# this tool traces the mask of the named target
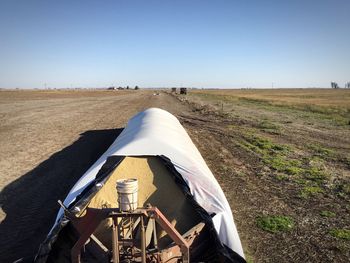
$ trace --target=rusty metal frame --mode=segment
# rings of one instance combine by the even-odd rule
[[[118,236],[119,236],[117,224],[118,224],[118,218],[133,217],[139,217],[141,224],[141,259],[143,263],[146,263],[146,243],[145,238],[144,217],[153,218],[175,243],[179,247],[182,254],[182,259],[184,263],[189,263],[189,244],[171,224],[157,207],[148,207],[146,208],[140,208],[130,212],[125,212],[121,211],[117,208],[109,208],[101,209],[87,208],[84,216],[80,217],[73,216],[70,212],[66,214],[79,234],[79,237],[77,241],[74,245],[71,251],[71,259],[73,263],[80,263],[81,255],[81,251],[87,241],[103,219],[112,218],[113,226],[113,234],[112,238],[113,246],[113,262],[119,263],[119,243]]]
[[[147,212],[150,217],[155,219],[156,221],[170,237],[180,248],[180,249],[183,254],[183,262],[185,263],[189,263],[189,245],[185,239],[180,235],[172,225],[160,211],[157,207],[152,207],[147,209]]]

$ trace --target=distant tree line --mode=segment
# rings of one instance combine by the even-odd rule
[[[113,86],[110,87],[106,89],[111,90],[121,90],[128,89],[126,90],[132,89],[128,86],[124,87],[126,88],[119,86],[118,88]],[[139,90],[140,89],[139,86],[135,86],[134,90]]]
[[[334,89],[338,89],[339,87],[337,83],[335,82],[331,82],[331,87]]]

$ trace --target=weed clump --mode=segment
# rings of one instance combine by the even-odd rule
[[[315,155],[320,157],[323,158],[328,158],[333,157],[334,153],[334,151],[323,146],[318,144],[310,144],[306,146],[311,150],[312,150]]]
[[[256,135],[252,134],[245,134],[244,137],[245,141],[243,143],[244,146],[253,151],[263,155],[273,154],[282,153],[286,153],[290,151],[290,147],[286,145],[276,144],[274,143],[270,140],[266,138],[260,137]]]
[[[269,232],[274,233],[283,231],[287,231],[291,230],[294,226],[294,222],[292,218],[287,216],[261,216],[257,218],[257,226],[262,229]]]
[[[318,186],[305,186],[301,191],[299,196],[302,198],[307,198],[311,196],[314,196],[323,192],[323,189]]]
[[[270,156],[264,159],[264,163],[268,165],[273,169],[279,172],[283,172],[290,175],[299,175],[304,170],[299,166],[301,166],[301,162],[297,160],[290,160],[286,158],[287,157],[282,155],[278,155],[276,156]]]
[[[336,215],[336,213],[330,211],[324,210],[325,211],[321,211],[320,214],[322,217],[326,217],[330,218],[331,217],[335,217]]]
[[[264,163],[274,170],[280,173],[284,173],[290,175],[297,175],[302,174],[303,170],[301,161],[293,159],[288,158],[288,154],[292,152],[292,150],[290,146],[282,144],[277,144],[266,138],[263,138],[256,135],[248,134],[244,136],[245,140],[242,143],[244,148],[255,153],[259,154],[259,155]]]
[[[319,183],[326,179],[327,175],[326,174],[321,168],[313,166],[312,165],[309,169],[305,169],[305,172],[306,178],[312,181]]]
[[[287,180],[288,178],[289,177],[285,174],[280,174],[280,173],[276,175],[276,179],[280,181]]]
[[[335,192],[336,190],[337,195],[343,197],[350,196],[350,183],[348,182],[338,182],[335,187]]]
[[[332,229],[330,232],[330,234],[334,237],[347,240],[350,240],[350,230],[346,229]]]
[[[274,123],[270,122],[266,120],[264,120],[260,122],[257,127],[262,131],[267,133],[274,134],[280,134],[280,126],[279,126]]]
[[[289,145],[277,144],[270,140],[270,139],[258,136],[255,134],[247,133],[243,135],[244,139],[241,143],[241,146],[248,151],[252,152],[259,156],[263,163],[272,170],[275,175],[275,178],[280,181],[284,180],[291,179],[298,183],[307,186],[300,192],[300,197],[305,198],[316,195],[324,191],[320,188],[328,177],[328,175],[325,171],[324,166],[324,161],[318,157],[309,158],[305,157],[297,160],[292,149]],[[347,187],[345,191],[340,191],[343,195],[347,195]]]

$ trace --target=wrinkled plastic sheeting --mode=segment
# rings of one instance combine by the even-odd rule
[[[187,133],[176,117],[164,110],[156,108],[151,108],[139,113],[130,119],[126,127],[111,146],[79,180],[70,191],[64,202],[67,208],[76,198],[94,179],[108,157],[113,155],[124,156],[158,156],[163,155],[170,159],[175,168],[181,175],[189,187],[192,194],[196,202],[210,214],[216,214],[213,218],[213,222],[221,242],[241,256],[244,257],[243,251],[237,230],[235,225],[230,207],[224,194],[221,188]],[[61,208],[56,219],[56,225],[64,213]]]

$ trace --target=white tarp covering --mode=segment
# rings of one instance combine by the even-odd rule
[[[69,206],[91,181],[93,181],[108,157],[113,155],[126,156],[156,156],[163,155],[170,159],[176,169],[182,176],[188,185],[195,200],[210,214],[214,213],[216,214],[213,218],[214,225],[220,239],[224,244],[243,257],[244,256],[240,240],[234,222],[230,207],[221,188],[206,164],[204,160],[185,130],[175,116],[166,111],[156,108],[151,108],[139,113],[130,119],[126,127],[116,140],[109,148],[81,178],[70,191],[64,202],[65,206]],[[56,221],[56,225],[63,214],[62,208],[58,214]]]

